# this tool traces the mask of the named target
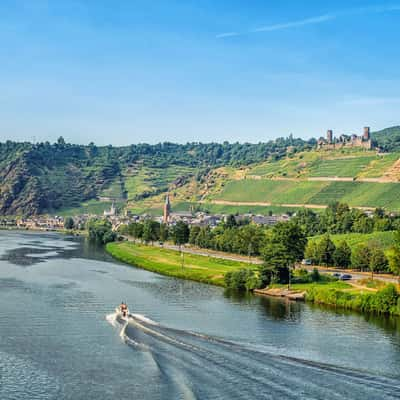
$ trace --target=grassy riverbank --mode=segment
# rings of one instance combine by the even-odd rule
[[[248,263],[185,253],[184,258],[184,265],[183,269],[181,253],[177,251],[127,242],[115,242],[106,244],[106,250],[115,258],[121,261],[150,271],[169,276],[222,286],[224,286],[224,277],[225,273],[245,268],[255,269],[257,266]],[[305,301],[330,306],[336,308],[384,314],[400,315],[400,296],[394,285],[387,285],[379,289],[355,287],[347,283],[339,281],[323,281],[314,283],[299,283],[290,285],[293,291],[305,292]],[[284,287],[284,285],[274,285],[274,287]]]
[[[400,295],[394,284],[389,284],[375,292],[356,288],[346,289],[342,289],[330,287],[325,287],[318,285],[314,285],[306,290],[306,300],[318,304],[322,304],[339,308],[352,310],[369,313],[400,315]]]
[[[184,266],[182,269],[182,258],[180,252],[156,247],[136,244],[129,242],[114,242],[106,245],[106,250],[115,258],[126,263],[154,272],[169,276],[223,286],[224,286],[224,273],[244,268],[255,268],[255,266],[248,263],[228,260],[186,253],[184,255]]]
[[[400,315],[400,294],[395,285],[381,283],[378,290],[370,287],[354,286],[344,282],[338,281],[333,282],[322,282],[291,285],[291,291],[305,292],[305,300],[312,303],[326,305],[334,308],[352,310],[368,313]],[[274,285],[278,288],[282,288],[287,287],[284,285]]]

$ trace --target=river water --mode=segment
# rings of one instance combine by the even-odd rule
[[[344,313],[304,304],[251,296],[239,297],[226,294],[221,288],[168,278],[117,263],[101,250],[80,239],[50,233],[4,232],[0,233],[0,399],[74,399],[145,399],[336,399],[400,399],[400,323],[398,319],[368,317],[353,313]],[[112,310],[122,301],[126,301],[136,316],[128,325],[118,322]]]

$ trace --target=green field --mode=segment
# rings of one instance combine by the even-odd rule
[[[381,183],[359,182],[332,182],[309,199],[312,204],[324,204],[326,205],[334,201],[338,201],[345,202],[352,206],[367,207],[383,207],[389,210],[400,210],[400,183]]]
[[[351,157],[339,159],[331,159],[319,160],[312,165],[309,172],[309,177],[355,177],[371,163],[372,161],[377,159],[377,157],[373,155],[361,157]]]
[[[137,169],[127,169],[123,174],[124,187],[126,191],[128,200],[132,200],[137,195],[147,192],[155,191],[159,189],[162,189],[166,191],[173,181],[178,177],[183,176],[187,176],[193,173],[193,169],[188,167],[176,165],[172,165],[165,168],[152,168],[143,166]]]
[[[390,231],[384,232],[374,232],[370,234],[353,233],[343,234],[334,234],[330,236],[335,245],[339,244],[341,241],[345,240],[352,248],[360,244],[365,244],[371,241],[377,242],[381,244],[384,249],[388,249],[393,245],[394,237],[394,232]],[[310,241],[320,241],[323,235],[320,235],[309,238]]]
[[[109,210],[113,202],[102,202],[95,200],[91,200],[83,203],[77,207],[64,208],[60,210],[57,210],[57,215],[64,216],[70,216],[86,214],[101,215],[103,214],[104,210]],[[117,208],[122,208],[125,204],[117,202],[116,205]]]
[[[361,178],[376,178],[380,177],[391,168],[396,161],[400,158],[400,153],[392,153],[390,154],[386,154],[378,157],[369,164],[367,168],[360,172],[358,176]]]
[[[327,152],[321,151],[311,151],[298,153],[277,161],[268,161],[252,166],[246,174],[251,175],[261,176],[265,178],[280,177],[353,177],[376,178],[384,175],[400,157],[400,153],[394,153],[381,155],[377,155],[375,151],[368,151],[357,149],[345,149]]]
[[[228,181],[221,192],[214,195],[211,199],[231,201],[256,202],[269,202],[277,204],[298,204],[309,203],[310,198],[318,193],[330,183],[324,182],[290,181],[257,180],[250,179],[246,180]]]
[[[354,207],[381,207],[393,211],[400,210],[400,183],[347,182],[293,181],[255,180],[246,180],[228,181],[221,192],[212,195],[207,198],[210,200],[220,200],[242,202],[269,202],[273,205],[286,204],[304,204],[327,205],[335,201],[345,202]]]
[[[224,286],[224,273],[244,268],[250,268],[254,269],[256,265],[246,263],[185,253],[184,256],[184,266],[182,269],[182,258],[180,252],[172,250],[163,249],[155,247],[135,244],[126,242],[107,244],[106,249],[115,258],[128,264],[135,266],[164,275],[206,283]]]

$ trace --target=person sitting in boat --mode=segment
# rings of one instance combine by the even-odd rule
[[[120,309],[124,317],[126,316],[127,312],[127,305],[123,302],[121,302],[120,307]]]

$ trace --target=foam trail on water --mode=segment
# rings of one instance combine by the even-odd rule
[[[112,326],[117,327],[118,325],[116,318],[117,318],[117,314],[115,313],[110,314],[106,315],[106,319]]]
[[[305,399],[309,400],[326,398],[340,400],[344,398],[354,400],[385,399],[400,399],[400,379],[371,374],[365,371],[352,369],[337,365],[326,364],[315,361],[278,354],[273,348],[256,348],[250,344],[231,341],[203,334],[164,326],[140,314],[131,314],[128,322],[115,318],[121,329],[120,335],[127,345],[148,351],[160,371],[160,377],[167,385],[176,398],[227,399],[253,399],[258,396],[267,399]],[[110,316],[109,321],[115,321]]]

